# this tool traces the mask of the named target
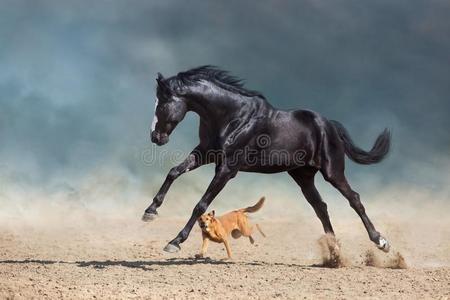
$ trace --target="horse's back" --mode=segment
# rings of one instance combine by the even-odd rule
[[[313,111],[309,110],[294,110],[290,111],[279,111],[279,117],[273,120],[275,130],[271,134],[274,139],[274,148],[283,149],[290,151],[303,151],[305,165],[320,168],[322,164],[323,152],[325,148],[332,148],[338,153],[342,152],[343,156],[343,150],[338,136],[335,129],[328,119]]]
[[[297,110],[293,111],[278,111],[269,122],[269,134],[274,140],[274,146],[296,150],[297,149],[301,149],[308,148],[306,144],[316,144],[320,133],[320,123],[324,123],[327,121],[318,114],[309,110]]]

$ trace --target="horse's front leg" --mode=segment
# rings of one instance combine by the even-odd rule
[[[222,164],[216,168],[216,172],[214,177],[207,189],[205,193],[195,207],[190,218],[185,226],[179,233],[176,238],[169,242],[163,251],[170,252],[176,252],[180,250],[180,243],[183,243],[187,238],[194,225],[197,220],[206,210],[210,204],[230,179],[236,175],[238,168],[235,167],[231,168],[229,166]]]
[[[157,208],[161,206],[164,200],[165,196],[169,189],[172,183],[182,174],[197,168],[203,164],[204,158],[201,152],[196,148],[189,155],[182,163],[177,166],[172,168],[169,172],[165,180],[160,189],[154,198],[150,206],[145,210],[142,220],[147,222],[151,221],[155,219],[157,215]]]

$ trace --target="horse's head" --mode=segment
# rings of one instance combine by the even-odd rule
[[[169,136],[178,124],[184,117],[187,111],[187,106],[185,100],[172,89],[166,79],[158,72],[157,83],[157,87],[154,119],[152,124],[151,141],[159,145],[165,145],[169,140]]]

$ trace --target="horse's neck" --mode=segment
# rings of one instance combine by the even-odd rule
[[[188,110],[195,112],[200,116],[200,135],[206,133],[210,136],[220,135],[227,129],[230,124],[236,120],[247,123],[250,118],[258,118],[269,115],[273,109],[265,100],[257,97],[250,97],[229,91],[210,83],[201,83],[203,84],[191,87],[191,97],[188,98]]]
[[[188,109],[198,114],[203,124],[207,124],[214,127],[219,127],[222,125],[226,125],[230,119],[232,119],[236,114],[238,110],[237,106],[231,98],[229,101],[221,99],[221,100],[213,99],[215,100],[210,100],[206,98],[198,99],[191,100],[188,106]]]

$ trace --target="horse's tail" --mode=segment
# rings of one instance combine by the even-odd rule
[[[353,142],[349,134],[342,124],[334,120],[330,120],[331,124],[335,127],[344,145],[346,155],[352,160],[357,163],[362,164],[372,164],[380,162],[387,154],[389,152],[391,139],[391,134],[389,130],[385,129],[377,138],[371,150],[367,152],[356,146]]]
[[[261,197],[260,199],[255,205],[247,207],[247,208],[240,209],[240,211],[248,213],[253,213],[261,209],[265,201],[265,197]]]

